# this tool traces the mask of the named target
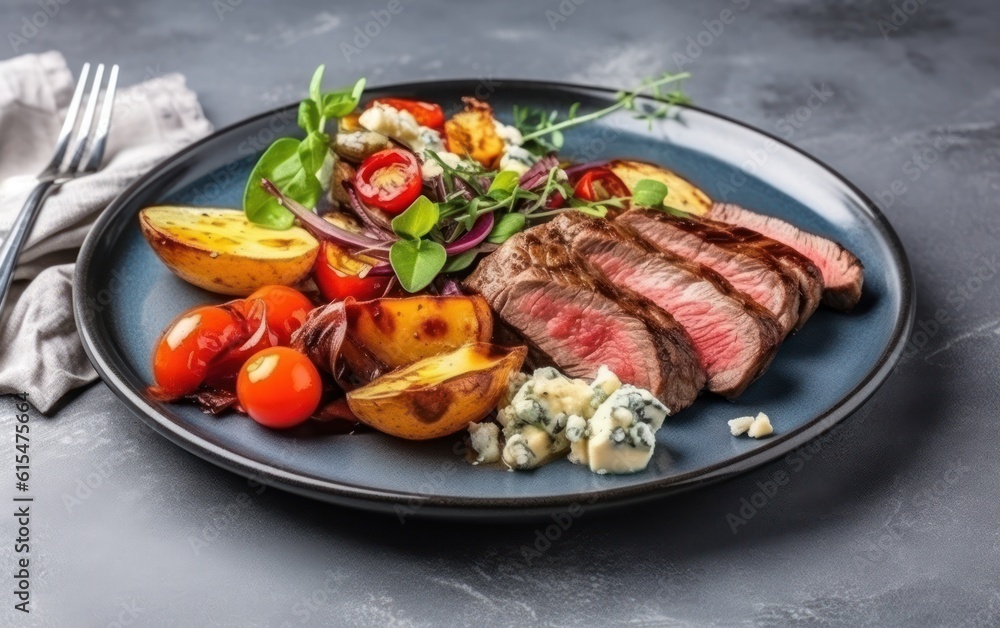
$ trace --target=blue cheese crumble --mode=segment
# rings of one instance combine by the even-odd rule
[[[660,428],[669,412],[668,408],[659,401],[648,391],[629,385],[623,385],[612,393],[600,406],[589,421],[581,439],[574,443],[574,455],[569,459],[580,464],[587,464],[594,473],[631,473],[645,469],[651,459],[655,446],[655,434]]]

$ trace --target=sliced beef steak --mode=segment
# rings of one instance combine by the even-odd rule
[[[737,291],[723,278],[711,269],[671,254],[658,251],[627,227],[607,220],[587,218],[577,213],[565,213],[549,224],[585,259],[603,272],[610,282],[641,294],[673,316],[684,328],[692,339],[699,358],[708,375],[708,389],[724,396],[736,397],[767,368],[775,354],[783,334],[776,318],[761,306]]]
[[[483,295],[504,323],[524,338],[534,354],[556,365],[571,377],[593,377],[604,363],[625,382],[648,389],[675,412],[691,404],[705,384],[706,377],[688,337],[676,321],[643,298],[608,284],[599,273],[552,235],[547,225],[517,234],[483,260],[465,282],[465,286]]]
[[[637,209],[621,214],[616,220],[634,230],[657,249],[706,266],[724,277],[733,287],[770,311],[778,320],[785,335],[794,328],[799,318],[800,295],[798,283],[771,255],[754,245],[742,242],[723,229],[718,229],[710,223],[687,218],[680,218],[661,211]]]
[[[861,295],[863,280],[863,264],[855,255],[836,242],[804,231],[778,218],[756,213],[733,204],[715,203],[707,216],[713,219],[751,229],[791,247],[812,261],[821,271],[824,284],[823,303],[838,310],[849,311],[857,304]]]

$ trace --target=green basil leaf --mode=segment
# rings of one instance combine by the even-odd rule
[[[307,173],[315,177],[322,167],[328,153],[330,152],[329,147],[329,136],[323,133],[317,132],[311,132],[300,144],[298,150],[298,155],[303,168]]]
[[[314,175],[305,171],[299,157],[299,141],[292,138],[282,138],[275,141],[260,158],[249,175],[243,197],[243,208],[249,222],[273,229],[289,229],[294,223],[294,215],[283,207],[262,188],[260,183],[263,178],[269,179],[286,195],[309,207],[314,207],[322,194],[322,187]]]
[[[427,234],[439,221],[440,215],[438,206],[423,195],[415,200],[405,211],[392,219],[392,228],[396,234],[403,238],[417,239]]]
[[[507,170],[498,173],[494,178],[487,192],[487,196],[495,200],[500,201],[510,197],[519,182],[520,176],[515,172]]]
[[[319,131],[320,119],[319,110],[316,103],[309,99],[305,99],[299,105],[297,122],[299,127],[308,133]]]
[[[641,179],[634,185],[633,189],[632,204],[642,207],[657,208],[661,207],[668,193],[668,189],[666,185],[661,182],[650,179]]]
[[[503,215],[495,224],[486,240],[487,242],[495,244],[501,244],[520,231],[524,228],[526,221],[524,214],[514,212]]]
[[[428,285],[438,274],[443,268],[447,260],[447,253],[442,245],[433,241],[417,239],[398,240],[390,247],[390,262],[401,285],[406,291],[411,293],[419,291]]]
[[[443,273],[451,273],[463,270],[471,265],[479,254],[474,250],[470,250],[456,256],[449,258],[442,270]]]
[[[318,106],[321,101],[321,90],[322,80],[325,68],[325,65],[320,65],[315,71],[310,82],[309,91],[310,97]]]

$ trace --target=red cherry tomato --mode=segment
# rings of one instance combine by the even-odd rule
[[[313,304],[304,294],[290,287],[278,285],[271,285],[262,287],[249,296],[244,303],[244,312],[254,328],[258,327],[260,311],[266,312],[267,327],[278,337],[278,344],[287,345],[293,333],[303,325],[309,312],[313,309]],[[255,305],[258,301],[263,303],[263,309]]]
[[[423,185],[419,163],[413,153],[399,148],[390,148],[375,153],[364,160],[358,168],[354,178],[354,187],[361,200],[367,204],[393,214],[401,213],[419,196]]]
[[[246,322],[239,314],[226,307],[203,306],[194,308],[182,314],[168,326],[157,345],[153,358],[153,376],[158,387],[157,394],[169,398],[176,398],[195,391],[205,378],[210,364],[215,358],[243,340],[246,335]]]
[[[599,167],[586,171],[577,181],[574,191],[574,196],[587,201],[600,201],[615,197],[627,197],[631,195],[626,185],[614,172],[607,168]]]
[[[401,111],[406,111],[412,114],[418,124],[435,129],[443,127],[445,119],[444,113],[441,107],[437,104],[421,101],[399,98],[380,98],[370,102],[366,108],[369,108],[375,104],[380,103]]]
[[[271,347],[253,355],[241,369],[237,381],[237,394],[240,404],[254,420],[263,425],[277,429],[290,428],[303,422],[315,412],[320,402],[322,391],[322,384],[319,372],[307,356],[288,347]]]
[[[389,277],[381,276],[358,276],[362,272],[370,267],[331,242],[323,241],[314,269],[314,277],[324,297],[331,301],[342,300],[350,296],[360,301],[365,301],[382,297],[389,283]]]

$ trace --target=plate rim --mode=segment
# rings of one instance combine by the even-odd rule
[[[627,486],[541,497],[486,497],[446,496],[379,489],[316,478],[245,457],[186,430],[163,414],[119,375],[114,352],[100,346],[96,318],[86,316],[88,279],[92,260],[105,233],[109,230],[127,205],[126,200],[170,167],[184,164],[190,155],[221,136],[240,128],[298,107],[298,101],[236,121],[190,144],[154,166],[114,198],[96,220],[81,247],[73,283],[73,313],[85,352],[102,380],[137,417],[171,442],[217,466],[268,485],[324,501],[370,510],[389,511],[401,507],[416,516],[480,518],[514,517],[521,518],[542,515],[585,502],[588,509],[616,506],[663,497],[733,477],[780,458],[782,454],[802,446],[836,426],[863,405],[890,376],[904,350],[914,322],[916,292],[911,267],[904,246],[888,219],[871,199],[846,177],[823,161],[774,134],[728,116],[694,105],[679,106],[724,121],[769,139],[813,162],[856,196],[885,241],[891,257],[900,271],[900,308],[888,344],[861,382],[832,406],[809,422],[768,440],[759,447],[687,473]],[[494,78],[500,88],[589,94],[605,98],[621,90],[568,82]],[[480,79],[464,78],[438,81],[430,80],[391,84],[369,88],[366,93],[387,93],[431,87],[456,88],[478,84]]]

